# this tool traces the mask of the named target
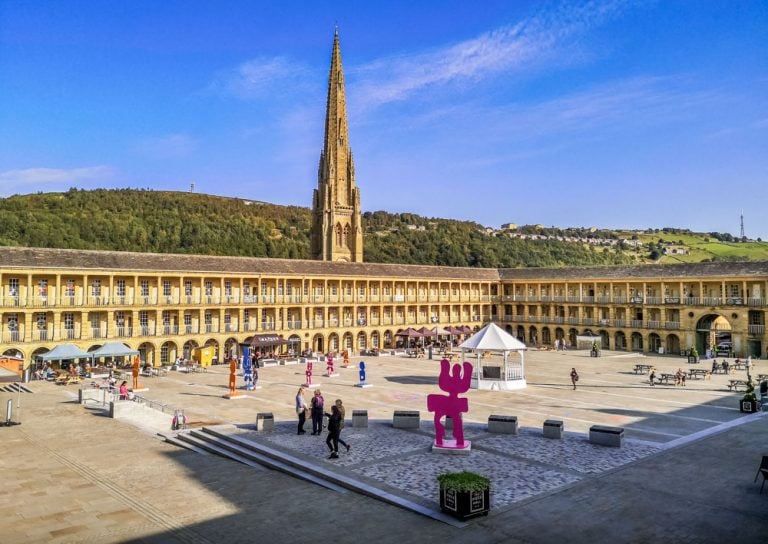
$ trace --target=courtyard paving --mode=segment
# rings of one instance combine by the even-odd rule
[[[343,435],[353,447],[336,462],[327,461],[323,438],[294,434],[293,396],[305,377],[301,365],[260,369],[260,388],[241,400],[226,400],[227,368],[217,366],[204,373],[171,373],[166,377],[143,380],[147,397],[183,409],[194,424],[237,424],[237,432],[362,479],[368,479],[422,503],[434,505],[435,474],[460,467],[489,474],[494,482],[493,513],[461,530],[354,493],[339,494],[276,472],[259,471],[216,457],[181,450],[158,440],[155,433],[169,431],[171,414],[149,411],[142,421],[109,420],[98,406],[82,407],[72,402],[76,389],[44,383],[30,383],[33,394],[21,394],[21,426],[0,429],[0,469],[5,492],[0,497],[0,542],[239,542],[317,537],[334,533],[340,542],[358,542],[363,538],[384,542],[442,541],[473,542],[689,542],[762,541],[766,535],[768,492],[760,496],[752,479],[768,439],[767,419],[759,415],[743,418],[736,407],[740,393],[728,392],[726,380],[741,376],[714,375],[711,380],[688,380],[686,387],[648,386],[647,376],[634,374],[634,363],[654,364],[660,372],[688,366],[683,359],[606,352],[601,358],[589,358],[585,352],[526,354],[527,390],[513,392],[469,391],[468,438],[474,441],[470,457],[442,456],[429,453],[431,430],[425,421],[419,431],[397,431],[388,424],[395,409],[419,410],[427,421],[426,394],[437,392],[438,361],[385,357],[365,359],[372,388],[358,389],[356,369],[338,369],[340,377],[317,377],[326,400],[342,398],[348,411],[367,408],[371,422],[369,429],[346,428]],[[589,445],[584,434],[595,423],[621,426],[627,429],[626,446],[620,450]],[[489,435],[483,428],[489,414],[518,415],[522,430],[518,436]],[[551,418],[564,420],[567,433],[563,441],[542,439],[541,423]],[[278,423],[273,433],[257,433],[249,428],[260,411],[272,411]],[[575,392],[570,385],[568,373],[574,365],[582,376]],[[768,373],[768,362],[757,361],[754,373]]]

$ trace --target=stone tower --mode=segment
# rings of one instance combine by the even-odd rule
[[[363,235],[361,218],[359,189],[355,186],[355,174],[353,158],[349,144],[344,81],[338,34],[338,29],[334,36],[328,86],[324,140],[324,147],[320,157],[318,173],[318,188],[314,190],[313,201],[311,243],[311,258],[319,260],[357,262],[363,262]]]

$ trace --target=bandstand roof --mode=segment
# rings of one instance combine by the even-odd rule
[[[484,350],[509,351],[519,351],[527,349],[525,345],[514,337],[493,323],[492,322],[458,346],[463,349]]]

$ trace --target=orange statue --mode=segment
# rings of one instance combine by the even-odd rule
[[[236,385],[236,375],[237,365],[236,360],[233,356],[230,360],[230,365],[229,388],[229,395],[235,395]]]
[[[349,354],[348,350],[344,350],[343,355],[343,364],[344,368],[347,368],[349,364]]]
[[[139,388],[138,379],[139,374],[140,362],[139,356],[135,356],[133,362],[132,372],[133,382],[133,389],[135,390]]]

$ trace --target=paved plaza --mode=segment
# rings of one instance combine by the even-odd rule
[[[470,391],[466,433],[474,445],[471,456],[445,456],[428,452],[432,439],[431,414],[426,411],[426,395],[437,391],[438,360],[387,357],[365,358],[371,388],[357,388],[357,369],[337,369],[338,378],[314,377],[327,400],[344,399],[349,423],[341,436],[353,446],[337,460],[328,460],[323,437],[295,434],[294,396],[305,375],[302,364],[259,369],[261,388],[238,400],[225,400],[228,368],[221,366],[197,373],[170,372],[166,377],[142,379],[146,398],[183,409],[193,426],[220,425],[238,435],[289,453],[309,463],[367,482],[429,507],[436,507],[436,473],[463,468],[489,475],[493,486],[491,515],[458,528],[355,493],[338,493],[275,471],[254,469],[213,455],[202,455],[161,442],[156,433],[170,431],[171,414],[153,410],[125,419],[109,419],[99,404],[77,405],[75,387],[33,382],[21,397],[21,426],[0,429],[0,458],[5,493],[0,496],[2,542],[247,542],[257,540],[328,538],[343,542],[359,542],[363,537],[378,542],[450,541],[465,542],[692,542],[763,541],[768,527],[768,493],[758,495],[759,485],[752,482],[762,453],[768,453],[768,427],[762,414],[743,417],[736,406],[741,394],[728,391],[726,384],[746,373],[686,381],[686,388],[669,385],[650,387],[646,375],[634,373],[635,363],[654,364],[659,372],[690,368],[684,359],[612,352],[591,359],[586,352],[531,352],[526,355],[527,389],[513,392]],[[598,447],[587,442],[585,433],[593,423],[625,427],[626,443],[622,449]],[[490,414],[517,415],[522,429],[517,436],[488,434],[484,425]],[[393,410],[420,410],[422,426],[413,432],[391,428]],[[543,439],[540,428],[545,419],[563,419],[567,433],[563,440]],[[269,434],[253,430],[256,412],[273,411],[277,426]],[[352,428],[349,419],[354,409],[368,409],[369,428]],[[581,377],[575,392],[569,381],[570,367],[576,367]],[[768,362],[757,361],[754,373],[768,373]],[[12,395],[0,393],[3,402]]]

